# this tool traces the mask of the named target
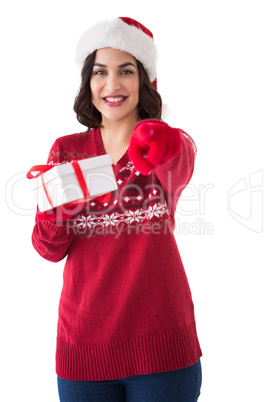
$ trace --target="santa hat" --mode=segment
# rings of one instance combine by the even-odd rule
[[[155,44],[153,39],[153,35],[145,26],[133,19],[126,17],[120,17],[110,20],[101,22],[95,25],[84,33],[79,40],[76,50],[76,61],[81,67],[89,54],[98,49],[109,47],[121,50],[133,55],[136,59],[140,61],[148,74],[150,81],[153,82],[156,88],[156,65],[157,53]]]

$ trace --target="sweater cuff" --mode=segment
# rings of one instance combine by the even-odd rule
[[[72,235],[73,237],[72,225],[68,225],[67,222],[68,221],[61,222],[57,222],[46,220],[47,221],[42,221],[38,220],[38,225],[46,232],[48,232],[55,236],[68,235]]]

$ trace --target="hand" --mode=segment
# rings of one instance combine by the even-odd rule
[[[130,141],[129,152],[129,156],[137,170],[143,174],[147,175],[159,165],[164,163],[179,154],[181,150],[181,139],[179,130],[171,127],[163,121],[155,119],[146,119],[139,122],[134,129]]]
[[[84,208],[85,204],[86,203],[82,202],[78,204],[73,206],[74,207],[68,206],[63,206],[65,205],[50,210],[42,212],[40,212],[38,206],[37,207],[37,216],[38,220],[43,221],[51,221],[56,223],[59,222],[63,222],[70,219],[75,215],[77,214]]]

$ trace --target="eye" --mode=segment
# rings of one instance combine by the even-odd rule
[[[93,75],[103,75],[107,73],[103,70],[98,70],[94,72],[93,71]]]
[[[133,71],[129,70],[124,70],[119,74],[124,75],[128,75],[133,74]]]

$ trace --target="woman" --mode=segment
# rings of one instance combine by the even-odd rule
[[[156,50],[151,32],[135,20],[121,17],[94,26],[81,37],[77,49],[77,61],[82,64],[82,82],[74,107],[79,121],[87,127],[87,131],[58,138],[53,145],[47,163],[54,164],[70,162],[78,158],[86,158],[110,153],[118,189],[105,198],[97,198],[72,209],[57,209],[49,213],[37,213],[32,239],[33,245],[43,258],[56,262],[67,256],[64,270],[63,285],[59,307],[56,360],[60,401],[166,401],[194,402],[198,400],[201,384],[201,351],[196,333],[194,309],[188,282],[173,233],[175,225],[174,215],[179,196],[190,180],[193,172],[196,149],[193,141],[183,130],[172,128],[161,120],[162,102],[156,88]]]

